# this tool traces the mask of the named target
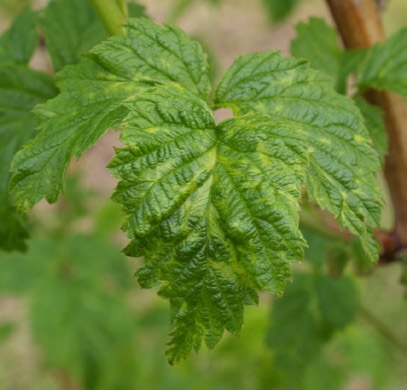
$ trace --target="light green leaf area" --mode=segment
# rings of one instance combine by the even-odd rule
[[[57,84],[61,91],[59,96],[36,108],[38,135],[17,154],[13,162],[12,168],[15,173],[11,183],[17,207],[21,210],[26,210],[44,197],[50,202],[55,202],[63,186],[65,172],[72,157],[81,155],[90,147],[110,128],[117,128],[127,113],[127,108],[121,104],[124,100],[147,86],[172,82],[178,82],[194,92],[206,95],[209,89],[206,60],[199,45],[191,40],[179,29],[172,27],[164,27],[156,25],[146,19],[134,19],[125,23],[124,36],[113,37],[97,46],[76,65],[66,66],[57,76]]]
[[[358,74],[357,81],[358,86],[362,89],[371,88],[388,90],[402,95],[407,98],[407,27],[400,30],[384,42],[374,45],[368,52]]]
[[[311,17],[307,23],[302,22],[296,25],[297,37],[291,41],[290,50],[293,56],[306,59],[310,61],[313,68],[320,70],[331,76],[336,81],[340,69],[342,57],[342,51],[338,43],[338,39],[336,30],[326,24],[325,20],[319,18]]]
[[[310,154],[306,178],[306,188],[310,197],[322,207],[327,209],[338,219],[340,226],[359,236],[367,256],[372,260],[377,260],[377,245],[372,236],[371,226],[379,225],[381,208],[380,197],[374,175],[381,165],[364,124],[362,116],[352,100],[335,92],[329,77],[312,69],[303,61],[283,57],[277,52],[252,53],[237,59],[224,75],[217,89],[215,98],[217,106],[232,108],[236,115],[254,111],[268,114],[275,121],[283,121],[302,130],[307,149]]]
[[[8,250],[17,249],[21,250],[25,248],[24,240],[27,234],[23,217],[16,212],[12,205],[12,199],[8,191],[10,163],[16,151],[34,135],[33,126],[33,115],[31,111],[36,104],[44,101],[54,96],[57,92],[52,78],[45,73],[34,71],[23,65],[13,64],[0,65],[0,248]]]
[[[36,15],[28,6],[19,14],[8,29],[4,32],[0,38],[0,63],[3,64],[8,63],[27,64],[31,58],[37,46],[39,38],[35,27],[36,21]]]
[[[142,286],[149,287],[159,283],[159,295],[170,300],[173,330],[167,353],[171,364],[186,357],[192,349],[199,349],[203,338],[209,348],[215,347],[225,329],[234,334],[238,334],[243,322],[243,304],[257,302],[257,290],[281,293],[291,276],[290,263],[302,258],[304,241],[298,228],[298,207],[307,159],[306,149],[301,146],[302,133],[297,127],[274,121],[264,114],[255,113],[228,120],[216,125],[211,111],[206,102],[175,84],[147,90],[132,97],[125,102],[130,111],[123,124],[122,141],[125,147],[116,151],[116,155],[109,165],[111,172],[121,180],[114,195],[114,200],[122,204],[127,218],[123,228],[133,240],[126,252],[133,256],[145,255],[145,263],[137,275]]]

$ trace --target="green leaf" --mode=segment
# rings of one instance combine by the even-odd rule
[[[305,260],[311,263],[314,269],[319,271],[324,269],[326,265],[330,276],[337,278],[342,275],[350,257],[349,251],[346,244],[337,238],[328,237],[308,226],[305,223],[301,223],[300,227],[305,239],[307,243],[307,247],[305,250]],[[302,222],[304,221],[304,214],[302,214]],[[307,218],[312,218],[312,213],[311,215]]]
[[[28,7],[19,14],[8,29],[8,30],[4,32],[0,38],[0,64],[10,63],[23,64],[27,64],[31,58],[37,46],[39,38],[35,27],[36,19],[35,13]]]
[[[75,280],[64,279],[60,280],[49,281],[34,295],[30,309],[30,320],[34,339],[40,346],[47,364],[54,368],[62,369],[79,382],[85,389],[116,388],[123,388],[118,383],[122,382],[121,378],[130,368],[134,371],[135,356],[136,352],[132,344],[132,336],[135,330],[133,316],[123,297],[110,294],[105,291],[96,290]],[[110,387],[107,383],[114,374],[113,382]]]
[[[400,30],[386,41],[374,45],[368,52],[358,74],[357,81],[359,88],[364,89],[371,88],[388,90],[402,95],[407,97],[407,27]]]
[[[3,322],[1,323],[0,324],[0,345],[8,339],[15,329],[15,324],[12,322]]]
[[[388,145],[387,138],[387,134],[384,123],[383,118],[383,111],[379,107],[369,104],[366,100],[359,97],[356,97],[354,100],[364,116],[366,127],[368,130],[371,138],[373,142],[375,148],[380,158],[382,164],[384,164],[384,160],[387,150]]]
[[[378,157],[372,146],[369,135],[364,125],[362,116],[352,100],[335,92],[330,79],[321,73],[313,70],[303,61],[283,57],[277,52],[265,52],[239,57],[224,75],[216,91],[216,104],[220,107],[232,108],[236,115],[253,111],[269,114],[275,121],[284,121],[294,127],[300,128],[304,136],[310,156],[310,163],[307,173],[306,187],[310,198],[316,200],[321,207],[326,208],[338,219],[340,226],[359,236],[367,256],[372,260],[377,260],[377,244],[372,237],[371,225],[379,226],[381,207],[379,192],[375,180],[374,173],[380,166]]]
[[[336,85],[337,79],[341,65],[342,55],[342,51],[338,43],[338,39],[336,30],[326,24],[325,20],[313,17],[306,23],[303,22],[296,25],[297,38],[291,41],[291,45],[290,50],[293,55],[299,58],[304,58],[310,61],[313,68],[320,70],[330,76],[335,80]]]
[[[13,162],[12,169],[15,173],[10,185],[15,195],[15,203],[20,210],[26,210],[44,197],[50,202],[55,202],[63,186],[63,180],[68,164],[73,156],[79,157],[91,146],[110,128],[118,128],[128,109],[121,104],[125,99],[146,86],[171,82],[176,82],[203,96],[207,96],[209,92],[208,66],[200,46],[191,40],[180,30],[174,27],[158,26],[145,19],[133,19],[124,24],[124,36],[117,36],[96,46],[79,64],[65,67],[58,75],[57,83],[62,92],[59,96],[36,108],[39,133],[26,147],[17,154]]]
[[[55,71],[61,70],[65,65],[72,64],[79,62],[80,55],[88,50],[97,43],[107,37],[107,33],[89,4],[89,2],[84,0],[51,0],[43,11],[40,20],[40,24],[44,31],[47,50]]]
[[[297,34],[297,38],[291,41],[291,54],[299,58],[304,58],[308,60],[313,68],[319,70],[332,77],[337,91],[345,95],[347,94],[348,80],[348,76],[356,71],[366,55],[366,49],[356,49],[343,51],[340,47],[338,41],[338,35],[335,29],[327,25],[324,19],[316,18],[312,18],[306,23],[300,23],[296,25]]]
[[[284,296],[273,302],[271,316],[271,325],[268,331],[267,342],[275,354],[275,364],[288,374],[294,381],[301,382],[301,378],[308,365],[317,357],[323,345],[335,334],[353,321],[358,305],[358,298],[357,291],[352,280],[348,277],[344,277],[334,280],[326,276],[321,276],[317,274],[297,273],[294,277],[294,283],[287,286]]]
[[[348,324],[354,321],[356,310],[358,309],[357,292],[354,282],[350,278],[345,276],[340,278],[334,279],[328,276],[324,276],[319,278],[316,285],[316,290],[321,318],[324,323],[331,328],[337,330],[343,329]]]
[[[206,102],[175,84],[151,89],[135,95],[126,102],[129,112],[123,124],[122,143],[127,146],[116,151],[116,156],[109,165],[113,174],[121,180],[114,195],[114,200],[122,204],[127,218],[124,229],[133,240],[126,253],[134,256],[145,255],[145,264],[138,272],[139,281],[146,288],[160,282],[160,295],[170,300],[173,329],[168,354],[170,362],[174,363],[187,356],[192,348],[198,349],[203,338],[209,348],[215,347],[225,329],[234,334],[238,334],[243,322],[243,304],[257,301],[256,289],[281,293],[290,277],[290,262],[302,259],[304,242],[298,228],[298,208],[307,156],[299,141],[302,135],[295,127],[272,121],[268,116],[254,114],[228,120],[216,125],[211,111]]]
[[[347,93],[348,76],[356,71],[363,59],[366,53],[366,49],[355,49],[343,51],[339,45],[337,31],[333,28],[326,24],[324,19],[312,17],[307,23],[300,23],[296,25],[297,37],[291,43],[291,51],[292,55],[309,60],[313,68],[319,70],[332,77],[337,91],[346,95]]]
[[[318,317],[312,312],[315,305],[315,300],[314,283],[312,275],[306,274],[295,274],[295,282],[287,286],[284,295],[273,302],[271,314],[271,324],[267,334],[267,345],[273,350],[275,365],[284,372],[290,372],[290,382],[296,384],[297,387],[307,363],[317,356],[325,339],[325,335]]]
[[[143,5],[138,4],[134,3],[130,3],[128,4],[127,4],[129,15],[129,16],[133,18],[140,17],[147,17],[145,10],[146,10],[146,7]]]
[[[299,0],[283,0],[285,1],[277,0],[263,0],[263,3],[272,22],[279,22],[283,20],[290,15],[296,6]]]
[[[8,192],[8,185],[10,177],[9,171],[12,158],[20,147],[33,137],[33,115],[31,111],[35,105],[52,97],[57,93],[53,80],[48,74],[31,70],[24,65],[12,64],[0,65],[0,247],[7,250],[17,249],[21,250],[25,249],[24,240],[27,236],[24,218],[15,211],[12,205],[12,199]]]

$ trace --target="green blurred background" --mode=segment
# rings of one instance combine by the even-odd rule
[[[328,277],[323,255],[338,256],[347,248],[339,248],[305,231],[310,247],[305,261],[295,267],[294,280],[282,298],[263,295],[259,306],[246,308],[245,325],[239,338],[227,334],[214,351],[203,349],[178,366],[170,367],[164,355],[165,345],[170,328],[167,302],[157,297],[154,291],[141,290],[132,276],[141,260],[125,258],[120,252],[127,242],[120,232],[120,208],[107,199],[116,183],[105,174],[104,168],[112,153],[112,144],[117,145],[117,136],[109,134],[99,147],[89,153],[71,169],[64,196],[53,207],[41,202],[31,213],[32,236],[27,254],[0,252],[0,390],[106,389],[113,390],[151,389],[204,390],[252,389],[335,390],[405,390],[407,379],[407,306],[404,287],[399,280],[405,266],[398,264],[379,268],[367,276],[356,277],[349,266],[343,276],[335,280]],[[239,54],[254,50],[279,49],[287,52],[295,23],[312,15],[327,16],[323,1],[300,0],[288,18],[279,22],[270,20],[261,1],[225,0],[166,1],[144,1],[147,13],[158,21],[173,20],[203,42],[211,54],[215,69],[223,70]],[[404,0],[393,0],[384,14],[386,30],[390,34],[406,24],[407,4]],[[4,29],[10,20],[29,0],[0,0],[1,23]],[[35,60],[34,67],[46,69],[47,63],[39,53]],[[392,219],[386,214],[384,220]]]

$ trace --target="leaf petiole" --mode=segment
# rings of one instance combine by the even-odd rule
[[[93,7],[99,18],[105,27],[108,33],[112,35],[123,35],[121,25],[128,16],[127,6],[124,0],[89,0],[90,5]]]

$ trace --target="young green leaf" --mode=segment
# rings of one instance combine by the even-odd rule
[[[13,162],[12,168],[15,173],[11,183],[17,207],[21,210],[27,209],[44,197],[50,202],[54,202],[63,186],[63,179],[68,165],[73,155],[78,157],[97,141],[109,128],[118,128],[128,109],[121,104],[125,99],[146,86],[175,82],[204,97],[209,94],[208,66],[204,55],[199,45],[191,40],[180,30],[174,27],[164,27],[156,25],[146,19],[135,19],[124,23],[124,36],[117,36],[96,46],[79,64],[65,67],[58,75],[57,84],[61,91],[59,96],[36,108],[37,119],[39,134],[17,154]]]
[[[277,0],[263,0],[263,3],[272,22],[279,22],[285,19],[295,8],[299,1],[300,0],[283,0],[285,1]]]
[[[307,23],[300,23],[296,25],[297,34],[297,38],[291,42],[291,53],[298,58],[304,58],[310,61],[312,67],[323,72],[332,77],[337,91],[346,95],[347,91],[348,76],[356,71],[362,62],[366,53],[366,49],[354,49],[343,51],[339,46],[337,33],[335,29],[327,25],[324,19],[312,17]]]
[[[324,72],[335,80],[335,84],[337,84],[337,79],[341,65],[342,55],[342,51],[338,43],[338,39],[336,30],[326,24],[325,20],[313,17],[306,23],[300,23],[296,25],[297,38],[291,41],[291,45],[290,50],[293,55],[299,58],[304,58],[310,61],[313,68],[320,70]]]
[[[48,74],[31,70],[23,65],[14,64],[0,65],[0,247],[7,250],[17,249],[21,250],[25,248],[24,240],[27,236],[24,220],[15,210],[12,205],[12,199],[9,195],[8,188],[10,177],[10,164],[14,155],[20,147],[34,136],[32,108],[38,103],[43,102],[57,94],[53,80]]]
[[[358,86],[362,89],[371,88],[388,90],[402,95],[407,97],[407,27],[399,31],[387,40],[372,47],[368,52],[358,74],[357,81]]]
[[[139,282],[148,288],[160,281],[160,295],[170,300],[172,309],[173,332],[168,352],[170,362],[176,362],[188,355],[192,348],[198,349],[203,338],[209,348],[215,347],[225,329],[235,334],[239,332],[243,319],[243,304],[257,300],[255,289],[281,293],[290,277],[290,262],[302,258],[304,242],[298,228],[298,202],[307,162],[307,154],[301,143],[302,134],[298,127],[272,121],[268,116],[255,113],[225,121],[216,126],[212,113],[206,102],[179,86],[169,85],[144,91],[126,101],[129,113],[124,122],[121,141],[127,146],[116,151],[116,156],[109,165],[113,174],[121,180],[113,198],[123,205],[127,218],[124,229],[134,241],[127,250],[130,255],[145,255],[145,264],[138,272]]]
[[[372,260],[377,260],[377,245],[372,236],[371,225],[375,226],[379,224],[381,208],[380,197],[374,177],[374,173],[380,166],[377,154],[372,147],[371,140],[363,122],[363,118],[351,99],[336,93],[332,87],[332,81],[320,72],[310,69],[304,61],[281,57],[278,52],[252,53],[238,58],[225,74],[216,91],[216,106],[231,108],[238,114],[255,111],[266,113],[276,121],[284,121],[302,130],[310,155],[310,164],[307,171],[306,186],[310,198],[316,200],[321,207],[326,208],[337,218],[341,226],[359,236],[367,256]]]
[[[18,15],[6,32],[4,32],[0,38],[0,63],[4,64],[8,63],[27,64],[31,58],[37,46],[39,38],[35,27],[36,19],[35,13],[28,7],[27,7]]]

